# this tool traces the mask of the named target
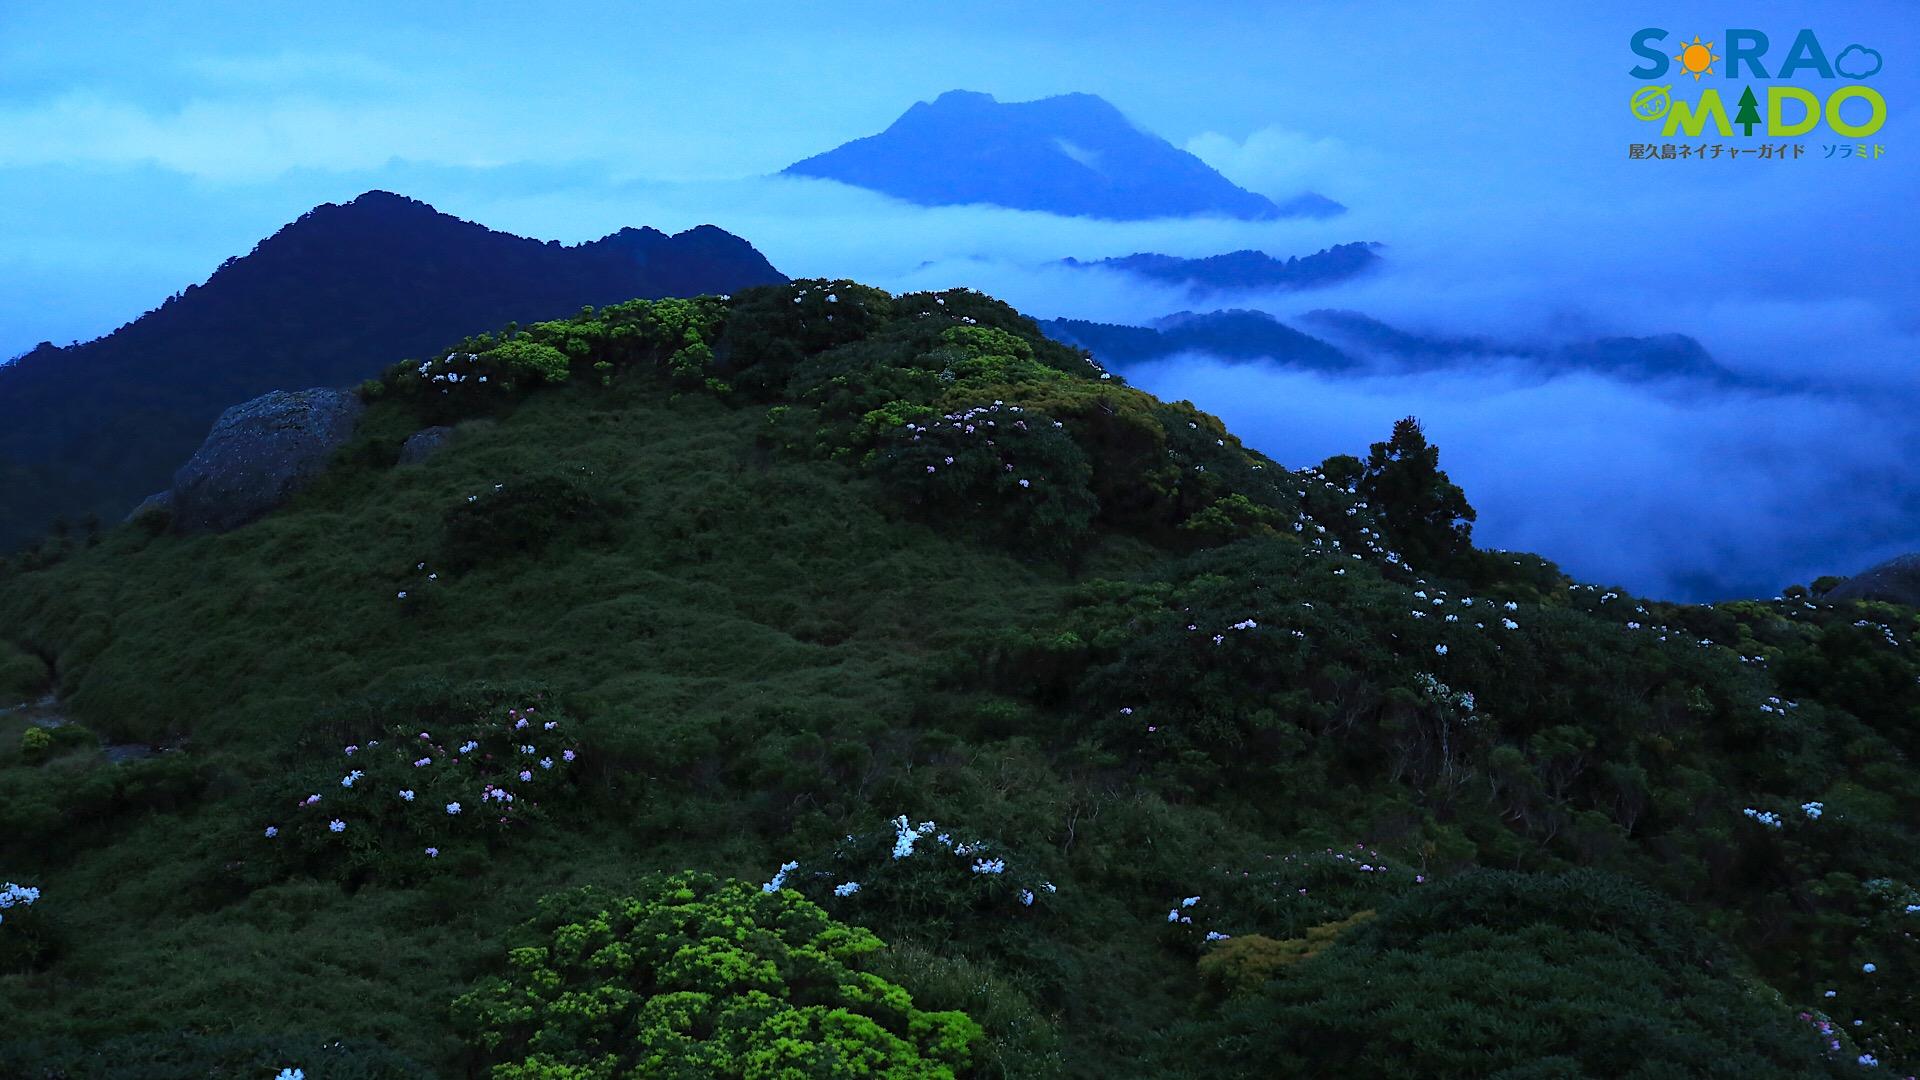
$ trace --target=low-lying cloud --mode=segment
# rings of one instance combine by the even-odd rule
[[[1660,198],[1574,206],[1535,197],[1492,204],[1460,194],[1397,193],[1376,183],[1350,214],[1328,220],[1106,222],[987,207],[922,208],[827,181],[781,176],[702,184],[622,180],[603,165],[480,168],[393,161],[376,170],[299,170],[277,181],[272,198],[235,199],[261,189],[195,185],[174,192],[188,218],[217,205],[231,235],[263,236],[313,202],[344,200],[369,187],[391,187],[497,229],[573,243],[641,223],[675,231],[708,221],[748,238],[790,275],[851,277],[897,291],[968,286],[999,296],[1032,315],[1142,324],[1183,308],[1253,307],[1289,319],[1315,307],[1351,308],[1414,332],[1547,346],[1611,335],[1691,334],[1722,364],[1785,391],[1621,383],[1591,375],[1541,373],[1498,358],[1469,359],[1448,374],[1324,376],[1183,356],[1132,373],[1141,385],[1222,415],[1252,444],[1293,465],[1364,450],[1404,414],[1420,415],[1480,514],[1481,543],[1537,551],[1580,575],[1662,597],[1693,600],[1759,594],[1824,573],[1845,573],[1920,545],[1920,508],[1907,464],[1920,458],[1915,357],[1920,325],[1876,260],[1906,248],[1908,222],[1890,222],[1878,250],[1754,249],[1691,242],[1693,237],[1737,233],[1736,221],[1797,213],[1807,194],[1770,179],[1749,188],[1740,202],[1704,201],[1678,214],[1659,211]],[[1175,285],[1057,265],[1064,256],[1092,259],[1149,250],[1193,257],[1252,247],[1285,257],[1355,240],[1384,241],[1382,271],[1314,292],[1236,294],[1197,300]],[[237,239],[176,282],[180,287],[246,246]],[[0,341],[0,352],[31,346],[28,339]],[[1250,155],[1281,135],[1249,139]]]

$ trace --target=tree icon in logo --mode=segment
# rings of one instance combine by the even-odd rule
[[[1755,125],[1761,123],[1757,105],[1757,100],[1752,87],[1747,86],[1738,101],[1739,108],[1733,122],[1742,125],[1744,135],[1751,136]]]

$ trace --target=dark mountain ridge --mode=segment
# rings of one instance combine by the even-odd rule
[[[1609,336],[1561,345],[1546,345],[1497,340],[1483,336],[1424,335],[1407,331],[1358,312],[1320,309],[1306,313],[1299,320],[1351,350],[1392,357],[1405,365],[1442,368],[1471,357],[1507,356],[1531,360],[1553,370],[1585,370],[1635,381],[1680,378],[1700,379],[1729,385],[1744,382],[1741,377],[1715,360],[1698,340],[1684,334],[1670,333],[1641,336]]]
[[[423,202],[375,190],[346,203],[318,206],[154,310],[98,340],[64,348],[45,343],[0,369],[0,550],[41,534],[54,518],[115,517],[156,488],[199,442],[220,410],[270,390],[355,383],[403,358],[424,354],[473,326],[550,318],[626,299],[718,293],[785,280],[748,242],[708,224],[670,236],[654,228],[627,228],[595,241],[569,246],[511,235],[441,213]]]
[[[1064,266],[1082,269],[1105,269],[1186,286],[1197,296],[1239,290],[1304,290],[1338,283],[1371,271],[1383,260],[1374,252],[1381,244],[1364,241],[1334,246],[1306,256],[1281,259],[1261,251],[1249,249],[1200,258],[1185,258],[1155,253],[1137,253],[1126,256],[1087,261],[1068,258],[1060,261]]]
[[[1203,354],[1234,362],[1259,362],[1330,372],[1358,372],[1373,363],[1391,371],[1428,371],[1457,368],[1506,357],[1529,365],[1547,377],[1581,370],[1628,381],[1702,380],[1723,385],[1745,385],[1751,381],[1718,363],[1697,340],[1677,332],[1641,337],[1613,336],[1556,345],[1537,345],[1503,342],[1482,336],[1424,335],[1403,330],[1358,312],[1317,309],[1296,319],[1314,331],[1311,335],[1262,310],[1231,309],[1208,312],[1181,311],[1143,326],[1055,318],[1039,324],[1054,339],[1089,350],[1101,362],[1121,367],[1182,354]]]

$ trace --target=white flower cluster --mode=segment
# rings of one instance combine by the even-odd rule
[[[1783,824],[1778,814],[1770,811],[1762,811],[1749,807],[1743,811],[1744,815],[1763,825],[1774,828],[1781,828]]]
[[[903,814],[894,819],[897,836],[891,857],[898,859],[911,856],[915,844],[920,836],[931,833],[935,827],[932,822],[923,822],[917,829],[909,826],[907,816]]]
[[[0,911],[11,909],[17,906],[22,907],[30,906],[39,900],[42,891],[38,888],[20,885],[12,882],[0,883]],[[4,916],[0,916],[0,921],[4,921]]]
[[[1801,808],[1804,814],[1810,819],[1819,819],[1822,815],[1824,811],[1824,803],[1817,801],[1810,801],[1802,804]]]
[[[474,353],[450,353],[438,361],[430,360],[421,362],[416,373],[424,380],[434,384],[452,385],[467,381],[485,384],[489,381],[486,375],[464,374],[454,369],[454,365],[461,363],[471,365],[479,361],[479,355]],[[436,365],[446,370],[435,371]]]
[[[859,882],[850,881],[836,886],[833,891],[835,896],[844,898],[852,895],[860,890],[861,886]]]
[[[789,861],[781,865],[771,880],[762,886],[763,892],[769,894],[781,891],[790,873],[798,869],[799,865],[798,861]]]

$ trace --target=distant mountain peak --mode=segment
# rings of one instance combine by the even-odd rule
[[[1000,102],[989,93],[953,89],[911,107],[883,131],[788,166],[784,173],[837,180],[926,206],[986,204],[1065,215],[1124,220],[1195,216],[1222,216],[1249,219],[1331,215],[1345,207],[1309,192],[1281,204],[1235,185],[1196,156],[1136,126],[1117,107],[1095,94],[1071,93],[1024,102]]]

